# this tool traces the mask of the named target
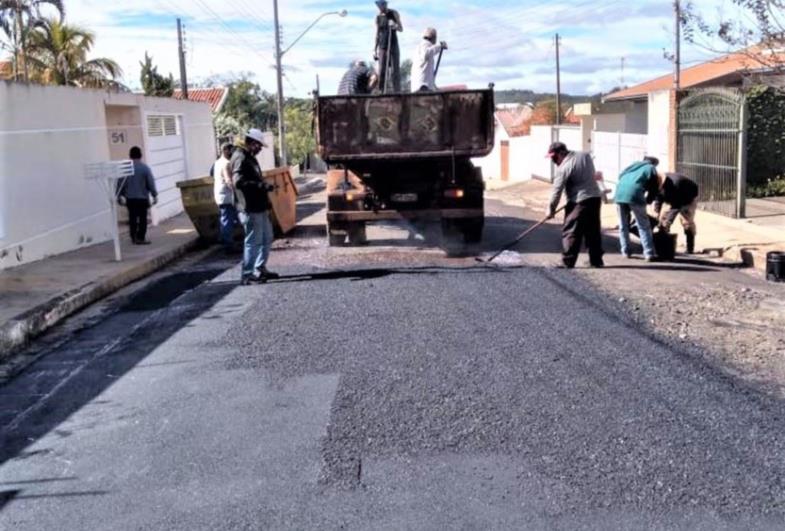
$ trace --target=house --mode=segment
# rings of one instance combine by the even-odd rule
[[[0,80],[8,80],[12,78],[13,74],[13,63],[10,61],[0,61]]]
[[[220,113],[224,105],[230,89],[223,87],[216,87],[212,88],[188,88],[188,101],[207,103],[210,107],[212,114],[216,115]],[[172,97],[178,100],[184,100],[184,96],[182,90],[176,89]]]
[[[108,198],[100,183],[88,180],[86,165],[127,159],[131,146],[140,146],[156,178],[160,201],[151,211],[153,223],[181,214],[183,207],[176,182],[206,175],[215,158],[214,132],[210,107],[204,103],[69,87],[45,86],[0,81],[0,99],[4,104],[4,112],[0,113],[0,135],[3,145],[3,161],[0,170],[0,270],[109,240],[112,232]]]

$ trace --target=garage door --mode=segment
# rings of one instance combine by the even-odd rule
[[[180,214],[183,210],[181,198],[176,183],[187,179],[186,153],[183,133],[179,117],[175,115],[153,114],[147,116],[146,160],[155,177],[157,189],[159,193],[159,203],[152,211],[153,222],[156,223]]]

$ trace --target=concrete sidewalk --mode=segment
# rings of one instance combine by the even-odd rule
[[[697,251],[720,256],[733,261],[743,262],[748,266],[760,271],[766,271],[766,254],[771,251],[785,251],[785,215],[754,219],[738,220],[721,216],[704,211],[699,211],[696,218],[698,228]],[[499,199],[507,203],[545,212],[547,208],[552,185],[539,181],[528,181],[493,190],[488,192],[489,197]],[[615,232],[618,228],[618,218],[615,206],[609,203],[603,209],[603,230]],[[684,251],[684,240],[678,220],[673,231],[679,233],[680,250]]]
[[[122,248],[123,262],[115,262],[112,242],[95,245],[0,272],[0,361],[6,358],[33,338],[84,307],[157,270],[196,247],[198,236],[188,217],[182,214],[148,230],[148,238],[153,244],[145,246],[133,246],[124,234]]]

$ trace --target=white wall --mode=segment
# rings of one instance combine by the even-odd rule
[[[615,189],[620,173],[631,164],[644,158],[647,154],[647,136],[617,133],[601,132],[594,132],[592,141],[594,161],[596,170],[603,173],[605,184],[611,189]]]
[[[660,170],[668,169],[670,157],[670,143],[669,139],[670,119],[670,91],[666,90],[649,94],[648,106],[649,111],[648,126],[647,154],[659,158],[660,162]]]
[[[85,181],[85,164],[110,161],[122,149],[115,145],[110,151],[110,126],[107,114],[107,105],[137,107],[143,112],[147,110],[178,113],[184,117],[189,176],[206,175],[215,153],[214,135],[209,107],[205,104],[63,87],[46,87],[6,82],[0,82],[0,203],[0,270],[108,240],[111,232],[108,202],[99,184]]]
[[[483,176],[486,181],[491,180],[497,180],[501,179],[501,141],[511,139],[497,119],[495,125],[495,141],[493,150],[487,157],[471,159],[474,165],[482,169]]]

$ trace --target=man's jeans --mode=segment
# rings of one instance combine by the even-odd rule
[[[257,271],[265,267],[268,260],[274,236],[272,223],[268,212],[258,213],[248,213],[240,212],[239,217],[240,221],[243,225],[245,233],[244,254],[242,268],[242,277],[247,278],[253,276],[257,276]]]
[[[234,242],[234,231],[238,221],[238,214],[236,208],[232,205],[228,204],[219,206],[220,212],[220,241],[227,250],[231,250]]]
[[[630,247],[630,215],[634,216],[638,229],[639,235],[644,252],[645,258],[654,258],[656,255],[652,229],[646,209],[646,205],[622,204],[617,204],[620,223],[620,234],[621,252],[625,255],[631,254]]]

